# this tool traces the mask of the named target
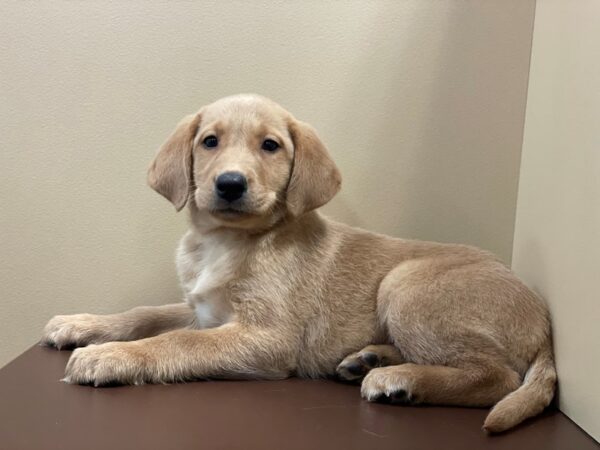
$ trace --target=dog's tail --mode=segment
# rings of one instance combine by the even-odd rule
[[[515,426],[526,419],[540,413],[552,400],[554,396],[557,377],[553,359],[551,339],[549,337],[532,362],[525,376],[523,383],[520,387],[503,398],[492,408],[483,425],[483,430],[489,433],[499,433]]]

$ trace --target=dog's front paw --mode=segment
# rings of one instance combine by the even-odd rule
[[[96,386],[119,384],[142,384],[147,378],[150,359],[139,343],[133,342],[111,342],[98,345],[91,345],[77,349],[73,352],[66,367],[64,381],[71,384],[90,384]]]
[[[52,318],[47,324],[44,329],[41,341],[42,344],[56,347],[58,349],[84,346],[93,343],[99,343],[109,341],[108,331],[107,327],[103,320],[103,316],[99,316],[90,314],[76,314],[74,315],[58,315]]]

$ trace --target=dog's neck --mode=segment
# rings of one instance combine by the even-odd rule
[[[194,282],[194,291],[198,293],[206,288],[211,289],[228,281],[235,273],[240,274],[238,270],[260,255],[270,254],[277,248],[300,247],[304,253],[310,252],[312,248],[318,247],[327,233],[327,219],[314,210],[297,217],[280,221],[268,229],[256,230],[248,230],[222,226],[209,229],[198,227],[192,222],[191,228],[181,242],[186,243],[182,248],[186,251],[190,250],[194,260],[202,266],[202,270],[211,276],[208,278],[201,277]],[[219,277],[213,277],[214,273],[218,273]],[[205,282],[210,278],[212,283]]]
[[[269,229],[258,232],[226,227],[216,227],[209,229],[198,227],[193,223],[190,229],[181,241],[177,257],[180,280],[187,301],[195,310],[198,324],[204,327],[218,326],[232,320],[233,310],[230,299],[231,293],[224,288],[231,282],[238,280],[251,270],[257,260],[264,259],[264,255],[276,254],[273,249],[301,246],[304,252],[310,251],[310,247],[319,241],[320,230],[325,229],[323,218],[317,212],[310,212],[292,220],[282,220]]]

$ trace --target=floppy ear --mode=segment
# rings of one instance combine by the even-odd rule
[[[292,171],[287,192],[287,203],[289,211],[295,216],[315,209],[329,202],[339,190],[341,185],[341,174],[329,154],[326,148],[317,135],[314,129],[306,123],[292,119],[288,128],[294,144],[294,157]]]
[[[192,178],[192,146],[200,121],[200,113],[186,116],[178,125],[171,135],[158,150],[154,160],[149,167],[147,177],[148,183],[153,189],[173,203],[178,212],[185,206],[189,195]]]

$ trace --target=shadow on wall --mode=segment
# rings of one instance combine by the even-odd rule
[[[339,126],[349,130],[360,130],[359,143],[347,143],[358,147],[356,164],[342,168],[344,180],[342,193],[329,210],[355,225],[373,229],[372,211],[381,211],[384,217],[377,217],[377,231],[409,238],[468,243],[492,250],[508,262],[511,254],[526,87],[529,49],[515,59],[513,48],[523,46],[518,37],[508,44],[495,18],[490,14],[482,20],[482,14],[472,14],[469,7],[445,4],[446,14],[428,18],[426,9],[413,8],[406,20],[402,39],[390,40],[385,34],[390,17],[382,10],[371,28],[373,45],[368,54],[357,55],[356,69],[337,114],[341,119]],[[368,90],[373,102],[386,107],[374,111],[367,105],[355,103],[353,92]],[[347,111],[363,110],[364,124],[344,122]],[[388,148],[372,148],[372,140],[383,140]],[[495,26],[496,30],[488,36],[485,28]],[[377,158],[381,151],[393,157]],[[497,43],[496,53],[489,56]],[[355,205],[370,205],[363,209]],[[498,9],[505,16],[509,12]],[[507,60],[513,67],[506,68]],[[498,75],[508,71],[509,76]]]

